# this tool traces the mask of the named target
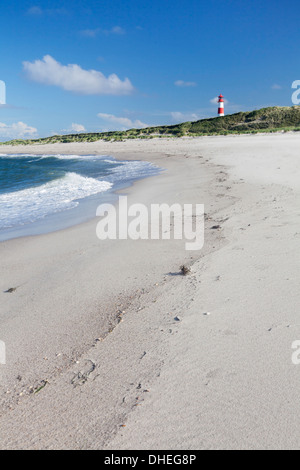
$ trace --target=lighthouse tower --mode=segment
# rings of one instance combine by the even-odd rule
[[[222,94],[220,94],[218,98],[219,98],[218,101],[219,105],[218,110],[218,117],[223,117],[224,115],[224,101],[223,97],[224,98]]]

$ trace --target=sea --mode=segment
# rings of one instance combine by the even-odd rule
[[[114,202],[117,198],[115,192],[130,185],[136,180],[157,174],[162,170],[148,161],[120,161],[108,155],[40,155],[20,154],[12,155],[0,154],[0,241],[23,236],[45,233],[69,227],[95,217],[98,205],[105,202]]]

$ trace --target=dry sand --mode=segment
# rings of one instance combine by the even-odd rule
[[[300,135],[272,135],[170,139],[116,143],[66,144],[30,147],[1,147],[1,152],[110,154],[120,158],[146,159],[166,169],[162,174],[138,182],[125,191],[131,203],[204,203],[206,212],[205,245],[200,252],[185,251],[183,241],[110,240],[101,243],[96,237],[96,220],[50,234],[17,239],[0,243],[0,339],[6,342],[7,366],[0,366],[1,423],[0,449],[300,449],[299,367],[292,363],[292,343],[300,337],[299,304],[300,221],[299,154]],[[182,263],[190,264],[192,272],[187,276],[176,275]],[[12,287],[18,287],[12,294],[3,292]],[[211,230],[212,225],[220,225],[220,230]]]

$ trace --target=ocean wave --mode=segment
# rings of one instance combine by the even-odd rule
[[[131,161],[120,161],[109,155],[84,155],[46,154],[34,155],[25,153],[12,155],[0,154],[0,157],[16,159],[16,165],[11,166],[11,179],[2,180],[0,191],[0,229],[6,229],[26,225],[44,218],[49,215],[76,208],[84,198],[107,191],[113,187],[119,189],[139,179],[158,174],[162,169],[149,162],[135,160]],[[10,168],[9,164],[4,163],[3,169]],[[41,185],[33,187],[34,183]],[[21,165],[17,165],[20,158]],[[21,162],[23,157],[26,162]]]
[[[23,157],[30,157],[34,160],[49,158],[55,158],[59,159],[68,160],[75,159],[82,160],[89,159],[87,160],[96,159],[94,160],[99,159],[108,158],[108,156],[106,155],[89,155],[67,154],[36,154],[38,155],[29,154],[23,153],[25,154],[0,154],[0,157],[10,158]]]
[[[111,176],[110,181],[132,181],[136,179],[139,179],[154,175],[160,172],[162,169],[155,165],[149,162],[141,161],[124,161],[122,162],[116,162],[120,164],[119,165],[111,168],[112,178]]]
[[[67,173],[63,178],[57,179],[43,185],[23,190],[0,195],[0,228],[8,228],[32,222],[54,213],[74,208],[79,204],[78,200],[109,190],[114,185],[110,182],[106,181],[100,181],[93,178],[85,177],[79,175],[75,173]]]
[[[53,157],[58,159],[67,160],[74,160],[72,159],[81,160],[91,160],[89,161],[103,159],[109,157],[106,155],[88,155],[68,154],[49,154],[47,155],[37,155],[37,156],[45,158]]]

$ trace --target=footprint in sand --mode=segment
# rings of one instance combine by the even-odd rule
[[[92,373],[95,371],[96,367],[95,363],[94,363],[90,360],[86,360],[83,364],[80,371],[76,374],[75,375],[71,381],[71,384],[75,387],[83,385],[86,383]]]

